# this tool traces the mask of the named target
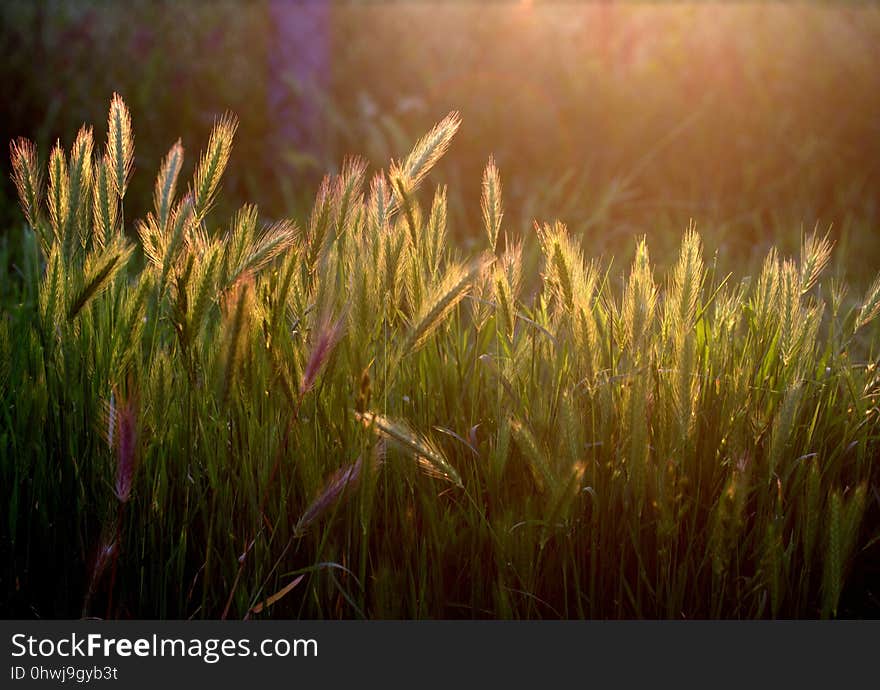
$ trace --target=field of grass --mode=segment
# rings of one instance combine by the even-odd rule
[[[848,289],[845,271],[830,269],[833,242],[822,232],[804,233],[793,257],[772,249],[762,262],[730,274],[703,248],[699,225],[681,226],[679,256],[662,271],[653,266],[647,240],[636,240],[630,263],[584,255],[586,245],[551,217],[525,232],[504,215],[506,175],[484,151],[479,239],[466,253],[448,235],[446,187],[430,188],[428,173],[449,147],[462,121],[453,111],[384,172],[352,157],[322,183],[310,213],[299,222],[266,220],[251,204],[224,218],[214,211],[238,124],[231,114],[217,120],[190,182],[182,179],[184,147],[174,144],[161,164],[149,210],[126,202],[135,146],[129,110],[114,96],[105,135],[83,127],[69,151],[56,146],[43,166],[34,145],[20,138],[10,147],[13,176],[27,223],[7,236],[0,341],[0,565],[5,617],[234,618],[713,618],[870,616],[878,613],[878,433],[880,276],[864,289]]]

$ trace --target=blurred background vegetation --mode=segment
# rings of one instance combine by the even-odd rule
[[[691,217],[726,268],[757,261],[772,243],[794,252],[803,230],[830,228],[850,281],[866,282],[880,262],[877,221],[880,174],[880,6],[872,4],[576,3],[296,3],[289,0],[232,1],[7,1],[0,4],[0,78],[8,86],[0,124],[4,140],[27,135],[45,152],[57,137],[69,146],[82,122],[102,123],[110,94],[118,90],[130,107],[136,130],[136,171],[129,194],[132,220],[146,212],[159,160],[179,136],[188,154],[183,176],[190,174],[215,118],[230,109],[242,120],[222,195],[230,207],[254,200],[266,216],[304,218],[323,173],[338,170],[345,154],[362,154],[376,167],[406,153],[414,141],[450,110],[461,110],[464,126],[434,178],[450,185],[450,232],[465,246],[479,237],[479,180],[488,155],[494,153],[503,177],[507,226],[531,236],[533,219],[562,219],[582,239],[587,255],[616,255],[625,266],[635,235],[646,234],[661,265],[671,258]],[[4,174],[0,206],[3,235],[22,224],[8,174]]]

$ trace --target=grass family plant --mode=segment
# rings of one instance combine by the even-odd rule
[[[877,612],[866,593],[870,559],[877,560],[878,342],[873,322],[880,311],[880,278],[853,307],[841,282],[824,280],[833,243],[820,233],[806,236],[797,259],[771,252],[754,278],[722,275],[706,258],[695,225],[685,231],[678,260],[665,277],[655,272],[644,237],[625,272],[586,255],[561,221],[535,223],[534,238],[523,238],[504,226],[502,175],[490,157],[482,181],[483,250],[464,257],[447,237],[446,188],[425,191],[428,172],[449,147],[461,121],[453,112],[419,141],[409,155],[372,175],[357,157],[323,180],[308,218],[269,222],[250,204],[224,220],[212,214],[237,127],[231,114],[218,119],[188,184],[182,180],[187,159],[182,142],[173,143],[158,172],[152,208],[135,221],[123,200],[133,171],[134,139],[128,107],[114,95],[104,144],[83,126],[69,152],[57,143],[45,163],[26,139],[11,143],[12,172],[24,213],[0,324],[0,495],[6,514],[0,524],[5,615],[50,617],[685,618],[828,617]]]

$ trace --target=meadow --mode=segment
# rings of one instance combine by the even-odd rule
[[[523,276],[522,240],[505,230],[501,174],[490,157],[482,179],[483,249],[475,257],[461,257],[446,237],[446,190],[440,186],[424,204],[422,184],[462,123],[456,112],[441,121],[402,159],[368,177],[365,162],[353,157],[322,183],[307,223],[262,223],[257,207],[245,205],[218,228],[210,214],[236,133],[235,116],[218,118],[186,193],[177,194],[184,152],[179,142],[170,149],[155,180],[154,207],[138,220],[136,243],[125,237],[125,194],[132,169],[134,139],[128,107],[114,95],[103,154],[90,127],[82,127],[69,153],[57,145],[43,174],[34,144],[20,138],[11,147],[13,174],[25,217],[15,303],[6,305],[2,322],[3,500],[7,506],[7,613],[128,617],[625,617],[810,617],[838,615],[853,566],[875,541],[878,419],[875,318],[880,311],[880,276],[852,308],[841,281],[821,281],[833,249],[827,235],[806,234],[797,258],[770,251],[754,279],[720,274],[705,258],[697,229],[685,229],[677,262],[667,276],[656,276],[644,238],[623,275],[585,256],[563,223],[534,224],[542,258],[539,276]],[[866,605],[853,587],[854,612]]]
[[[356,3],[334,6],[334,73],[318,95],[322,145],[304,151],[279,136],[257,66],[270,50],[263,3],[187,3],[179,9],[49,1],[3,5],[1,75],[22,85],[2,115],[10,143],[9,183],[0,196],[0,618],[724,619],[876,617],[880,612],[880,373],[880,244],[877,240],[880,11],[867,6],[567,4]],[[35,53],[57,78],[23,78]],[[136,80],[125,72],[135,59],[147,66]],[[40,22],[40,45],[26,42]]]

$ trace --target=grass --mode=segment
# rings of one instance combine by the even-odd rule
[[[255,206],[246,205],[225,223],[211,216],[237,128],[232,115],[218,119],[189,186],[180,195],[183,146],[174,143],[155,182],[154,207],[134,224],[122,202],[132,170],[133,136],[127,106],[115,95],[103,153],[84,126],[69,154],[57,145],[44,178],[34,145],[19,139],[11,147],[13,175],[27,221],[6,256],[12,266],[0,323],[0,496],[9,516],[0,523],[5,616],[57,617],[680,618],[827,617],[876,614],[869,569],[877,559],[878,331],[880,276],[863,295],[849,296],[841,276],[825,281],[833,246],[827,235],[806,235],[797,259],[771,251],[755,276],[725,275],[705,254],[695,225],[684,232],[678,261],[663,278],[654,270],[645,238],[625,271],[585,255],[562,222],[536,223],[533,239],[511,231],[504,221],[502,173],[490,157],[482,182],[483,249],[463,257],[447,237],[446,189],[423,190],[430,169],[447,150],[461,120],[454,112],[417,143],[410,155],[368,178],[366,164],[353,158],[325,180],[305,222],[264,222]]]

